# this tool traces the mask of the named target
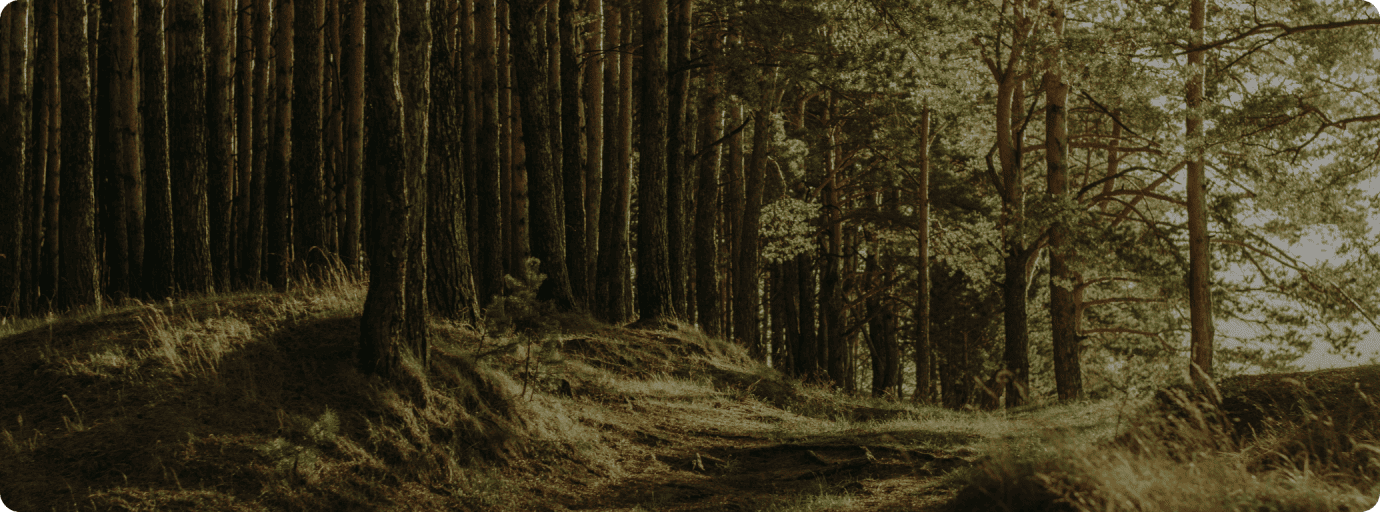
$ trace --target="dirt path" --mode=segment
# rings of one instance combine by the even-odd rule
[[[629,400],[608,422],[625,430],[626,444],[619,447],[627,474],[607,481],[566,504],[570,509],[600,511],[629,510],[704,511],[713,510],[897,510],[920,511],[936,510],[955,491],[939,486],[940,475],[956,467],[971,464],[971,457],[912,447],[952,442],[951,436],[919,432],[884,432],[800,416],[748,400],[719,398],[689,402],[653,399]]]

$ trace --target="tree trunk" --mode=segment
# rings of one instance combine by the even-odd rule
[[[93,164],[92,108],[90,64],[87,49],[87,8],[83,0],[61,0],[59,8],[60,63],[62,102],[61,228],[61,257],[57,295],[59,310],[88,306],[99,306],[101,299],[99,292],[100,270],[96,244],[95,221],[95,198]]]
[[[398,229],[411,224],[407,190],[408,174],[403,92],[399,80],[399,0],[367,0],[367,72],[372,78],[368,83],[366,106],[366,137],[369,143],[365,151],[365,189],[368,193],[367,211],[364,217],[367,222],[370,281],[360,325],[359,367],[361,372],[391,377],[401,369],[400,353],[404,337],[406,311],[404,302],[410,229]]]
[[[291,145],[290,171],[292,178],[294,255],[304,263],[307,276],[318,279],[330,260],[326,252],[326,235],[322,162],[322,112],[323,60],[324,38],[320,28],[324,23],[324,0],[292,0],[294,7],[292,109]]]
[[[1206,205],[1207,187],[1203,149],[1197,146],[1202,143],[1203,121],[1201,110],[1203,102],[1203,66],[1205,51],[1195,51],[1188,54],[1190,70],[1185,99],[1188,115],[1186,123],[1186,136],[1191,154],[1188,166],[1186,191],[1188,216],[1190,269],[1187,279],[1189,289],[1191,348],[1190,374],[1196,386],[1205,387],[1212,380],[1213,368],[1214,327],[1212,317],[1210,252]],[[1203,44],[1206,0],[1192,0],[1190,6],[1190,28],[1192,32],[1190,46],[1197,47]]]
[[[1049,311],[1051,319],[1053,358],[1057,393],[1060,400],[1075,400],[1081,398],[1082,392],[1079,339],[1076,330],[1076,306],[1074,292],[1078,276],[1069,268],[1066,260],[1072,256],[1068,242],[1069,227],[1062,222],[1051,226],[1049,243],[1050,273],[1050,288]],[[1056,68],[1046,72],[1041,80],[1046,97],[1045,139],[1045,156],[1047,167],[1047,191],[1053,201],[1068,201],[1068,166],[1066,162],[1068,150],[1066,103],[1069,86],[1063,81],[1056,62]],[[1053,31],[1056,36],[1061,35],[1064,15],[1061,4],[1056,6]],[[1057,46],[1055,58],[1059,58]]]
[[[560,14],[559,19],[561,107],[561,170],[563,178],[565,245],[565,252],[570,284],[575,303],[583,307],[589,300],[588,254],[586,242],[585,190],[586,186],[586,154],[582,131],[582,111],[579,104],[581,93],[579,80],[580,72],[577,57],[581,52],[576,23],[577,15],[574,0],[559,0]]]
[[[235,140],[236,186],[234,213],[233,254],[236,285],[241,288],[252,286],[254,281],[247,279],[250,255],[255,250],[248,247],[253,243],[248,235],[254,220],[252,207],[254,190],[261,178],[254,175],[254,157],[258,154],[253,143],[255,128],[262,129],[261,125],[257,124],[255,105],[259,93],[255,93],[253,68],[259,53],[263,53],[265,47],[255,43],[253,18],[257,11],[265,8],[266,0],[240,0],[237,19],[238,29],[236,37],[239,47],[235,62],[236,82],[235,98],[237,131]]]
[[[688,272],[690,268],[689,243],[691,236],[688,219],[692,218],[687,208],[690,195],[688,147],[693,134],[687,121],[688,115],[689,86],[691,73],[689,68],[693,20],[694,0],[678,0],[670,21],[669,56],[669,100],[667,118],[667,131],[668,243],[673,310],[686,317],[690,316],[688,293]]]
[[[291,171],[289,167],[293,148],[291,139],[293,116],[293,33],[295,25],[293,0],[277,0],[276,32],[274,36],[276,63],[272,89],[276,94],[272,141],[273,146],[267,162],[266,177],[266,197],[264,267],[265,278],[278,292],[286,291],[289,285],[289,270],[291,262]]]
[[[584,300],[589,310],[594,310],[594,290],[599,246],[600,212],[603,189],[602,185],[604,169],[604,75],[603,4],[602,0],[586,0],[585,11],[591,18],[585,42],[584,81],[583,88],[586,126],[585,143],[586,156],[585,175],[585,249],[586,267],[584,271],[587,296]]]
[[[341,2],[337,0],[326,2],[324,15],[325,19],[323,89],[324,93],[323,114],[323,168],[326,205],[323,212],[326,220],[326,253],[337,256],[331,260],[332,267],[339,262],[340,244],[344,237],[343,232],[347,222],[346,213],[346,174],[343,166],[344,138],[343,116],[345,107],[342,95],[344,84],[341,67],[342,52],[341,41]]]
[[[174,202],[174,225],[176,237],[175,278],[180,292],[209,293],[214,291],[210,250],[207,169],[207,61],[204,43],[206,32],[202,1],[198,0],[172,0],[169,7],[168,35],[170,49],[168,102],[176,107],[169,110],[169,156]]]
[[[552,302],[558,309],[567,310],[574,308],[574,300],[564,255],[565,249],[563,241],[565,230],[560,221],[560,199],[561,183],[552,155],[551,141],[552,127],[546,86],[549,78],[542,52],[541,26],[544,22],[541,12],[541,1],[514,1],[510,7],[517,89],[521,103],[522,129],[530,191],[530,200],[532,255],[540,261],[539,271],[547,277],[538,290],[537,299]]]
[[[827,100],[822,122],[825,133],[822,144],[826,181],[823,192],[824,206],[822,222],[825,231],[821,241],[822,265],[820,276],[820,317],[819,326],[821,349],[821,362],[834,386],[838,387],[847,382],[848,346],[843,331],[844,313],[842,303],[841,279],[842,229],[840,214],[838,183],[838,171],[831,124],[834,106],[833,97]]]
[[[0,105],[6,122],[0,132],[5,138],[0,143],[0,155],[4,156],[0,169],[0,199],[0,252],[3,256],[0,260],[0,309],[6,317],[18,317],[21,310],[22,291],[23,254],[26,250],[25,211],[29,203],[27,194],[29,118],[28,68],[29,62],[29,10],[26,4],[14,4],[8,11],[7,41],[3,42],[7,50],[8,68],[2,76],[8,79],[5,95],[0,95]]]
[[[799,295],[797,301],[799,314],[798,315],[800,341],[798,345],[800,351],[795,358],[795,374],[803,379],[817,382],[820,377],[823,346],[819,341],[815,320],[815,306],[817,302],[815,293],[816,283],[814,276],[812,255],[807,251],[797,255],[795,267],[797,271],[797,285],[795,289]]]
[[[35,35],[30,52],[32,90],[30,100],[32,114],[31,151],[29,155],[30,170],[28,176],[31,205],[28,228],[30,245],[23,257],[24,274],[21,278],[24,288],[24,305],[20,314],[37,316],[43,312],[43,299],[52,293],[51,282],[44,280],[44,247],[51,243],[51,234],[46,230],[49,220],[47,216],[49,205],[46,198],[49,177],[47,172],[52,156],[52,143],[57,140],[51,131],[58,114],[55,107],[56,81],[49,78],[49,70],[58,59],[49,57],[55,52],[48,30],[48,11],[56,6],[56,2],[48,2],[42,7],[35,5],[30,8],[30,29]]]
[[[737,247],[734,307],[735,327],[735,337],[739,343],[744,345],[755,358],[764,361],[767,353],[760,337],[758,306],[760,295],[758,275],[760,266],[759,240],[760,222],[765,182],[766,161],[770,148],[771,117],[775,110],[776,93],[773,86],[768,85],[763,88],[764,99],[754,117],[753,149],[745,174],[744,200],[740,228],[740,242]]]
[[[147,216],[145,222],[146,246],[143,270],[143,293],[154,300],[169,297],[174,291],[175,239],[170,174],[167,102],[164,10],[167,4],[166,0],[144,0],[141,4],[140,56],[144,171],[147,180],[146,199]]]
[[[917,300],[915,310],[916,337],[915,350],[916,377],[917,381],[913,400],[922,403],[930,403],[934,397],[932,368],[933,348],[933,339],[930,332],[931,314],[930,291],[931,287],[929,253],[929,216],[930,204],[929,191],[930,169],[930,110],[927,105],[922,114],[920,124],[920,164],[917,202],[916,206],[919,226],[917,236],[918,253],[917,260]]]
[[[1000,196],[1003,202],[1000,223],[1002,231],[1004,278],[1002,286],[1004,315],[1005,343],[1003,358],[1005,368],[1015,373],[1016,377],[1007,387],[1008,407],[1024,403],[1016,390],[1028,382],[1028,323],[1026,307],[1027,261],[1033,254],[1019,228],[1025,217],[1024,170],[1021,161],[1022,154],[1023,120],[1018,114],[1022,112],[1024,70],[1019,66],[1028,30],[1021,25],[1013,30],[1012,50],[1004,68],[988,63],[997,85],[996,118],[996,152],[999,157]],[[1016,16],[1023,20],[1028,20],[1018,7]]]
[[[676,312],[672,304],[668,247],[668,214],[666,142],[667,82],[667,0],[642,0],[642,31],[640,89],[640,127],[638,185],[638,236],[636,284],[638,310],[642,319],[656,319],[674,316]]]
[[[271,85],[271,68],[274,64],[271,45],[274,5],[272,0],[256,0],[254,33],[255,49],[254,91],[253,150],[254,179],[251,183],[248,230],[245,234],[247,242],[241,244],[243,252],[244,279],[247,286],[257,286],[263,278],[263,267],[265,260],[265,209],[267,202],[268,163],[273,157],[269,154],[275,152],[269,145],[270,136],[275,128],[271,115],[273,103]]]
[[[206,15],[207,89],[205,131],[207,147],[207,194],[209,229],[209,263],[214,286],[222,291],[229,288],[232,256],[232,204],[235,179],[234,170],[234,142],[235,128],[232,98],[233,86],[233,59],[237,54],[233,28],[235,7],[234,0],[206,0]]]
[[[604,158],[610,170],[604,174],[601,214],[599,261],[595,280],[596,318],[609,323],[626,321],[630,298],[626,292],[630,263],[628,258],[631,193],[632,81],[632,57],[623,53],[626,49],[608,52],[605,82],[606,95],[612,100],[605,103],[605,117],[611,120],[606,127]],[[607,6],[607,40],[610,46],[631,44],[631,28],[623,30],[623,21],[631,18],[629,8],[616,6],[611,3]]]
[[[476,288],[481,306],[489,304],[503,289],[503,248],[505,243],[501,209],[500,127],[497,48],[496,0],[476,0],[476,27],[475,41],[478,68],[479,88],[477,93],[480,117],[477,138],[478,153],[477,162],[478,238],[474,241],[477,247],[476,274]]]
[[[695,299],[700,327],[703,332],[712,337],[720,336],[722,316],[720,305],[724,298],[718,293],[718,270],[717,259],[719,250],[716,232],[720,198],[719,193],[719,183],[721,146],[700,148],[696,202],[694,238],[695,282]],[[705,72],[705,91],[700,110],[700,140],[702,146],[713,143],[722,136],[722,111],[718,103],[718,87],[715,69],[712,65]]]
[[[725,314],[724,338],[730,340],[740,339],[740,330],[737,323],[739,306],[736,297],[740,276],[737,258],[742,241],[742,220],[745,202],[744,189],[744,161],[743,138],[741,132],[735,132],[728,141],[729,149],[727,172],[723,181],[725,199],[723,224],[726,231],[727,244],[724,250],[724,258],[729,278],[724,303],[729,309]],[[736,127],[744,125],[742,101],[734,101],[730,108],[731,114],[730,125]]]
[[[406,188],[408,215],[407,253],[405,292],[405,329],[407,345],[425,370],[429,362],[429,336],[427,318],[429,311],[426,289],[428,263],[426,259],[427,247],[426,233],[427,175],[430,99],[430,57],[432,38],[430,14],[430,0],[399,1],[399,73],[404,101],[403,110],[406,158]]]
[[[468,198],[464,195],[464,172],[461,151],[464,145],[460,102],[465,100],[461,87],[462,79],[452,43],[449,37],[448,9],[442,5],[432,9],[433,45],[431,59],[431,83],[433,94],[431,101],[426,186],[427,196],[427,212],[428,298],[435,311],[445,318],[476,325],[480,320],[468,239],[466,203]]]
[[[346,267],[352,272],[360,272],[362,264],[362,215],[364,196],[362,188],[363,181],[364,145],[365,49],[364,44],[365,0],[345,0],[342,24],[342,59],[344,114],[342,128],[345,147],[343,157],[345,180],[345,225],[341,245],[342,258]]]

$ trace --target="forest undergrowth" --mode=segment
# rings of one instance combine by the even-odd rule
[[[652,330],[612,327],[575,315],[548,315],[520,300],[506,303],[500,321],[478,326],[433,322],[429,369],[405,359],[423,389],[403,389],[355,370],[354,355],[364,286],[338,278],[287,294],[252,292],[157,303],[130,302],[62,317],[4,321],[0,335],[0,497],[15,511],[58,510],[1075,510],[1083,511],[1366,510],[1380,491],[1380,443],[1375,436],[1377,376],[1373,367],[1227,380],[1214,395],[1164,389],[1155,399],[1122,399],[1034,405],[999,412],[961,411],[848,395],[786,377],[748,357],[746,351],[673,321]]]

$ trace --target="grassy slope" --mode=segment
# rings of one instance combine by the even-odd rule
[[[1247,441],[1208,419],[1195,423],[1194,407],[1171,409],[1187,421],[1127,420],[1134,402],[1114,401],[1028,408],[1005,414],[965,413],[843,396],[795,382],[750,361],[742,350],[683,327],[657,331],[611,328],[572,318],[545,319],[561,329],[492,338],[464,326],[437,324],[426,389],[400,390],[353,370],[353,353],[363,288],[347,282],[291,294],[243,294],[152,305],[136,305],[74,317],[0,326],[0,496],[14,510],[780,510],[1058,510],[1305,510],[1358,507],[1376,481],[1364,422],[1324,429],[1325,413],[1298,430],[1260,417],[1247,420],[1263,437]],[[1277,387],[1244,385],[1294,402],[1351,382],[1300,376],[1316,394],[1289,395]],[[1292,451],[1333,450],[1303,466]],[[1259,403],[1264,395],[1228,391]]]

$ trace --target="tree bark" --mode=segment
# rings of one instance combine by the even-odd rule
[[[171,296],[175,289],[174,268],[176,246],[172,205],[167,104],[167,87],[164,10],[167,5],[166,0],[144,0],[141,5],[140,63],[141,67],[143,143],[144,172],[147,179],[146,200],[147,215],[145,223],[146,246],[143,270],[143,292],[150,298],[159,299]]]
[[[916,365],[916,386],[913,398],[916,402],[931,403],[934,395],[932,365],[934,342],[930,332],[931,316],[930,290],[931,286],[929,254],[930,168],[930,130],[931,112],[927,105],[922,112],[920,124],[920,162],[918,190],[916,207],[919,226],[917,236],[918,255],[917,260],[917,300],[915,309],[916,339],[914,360]]]
[[[8,79],[7,90],[0,100],[5,120],[4,127],[0,131],[4,138],[0,143],[4,160],[0,165],[0,209],[0,282],[0,310],[8,317],[18,317],[22,309],[23,254],[26,250],[26,232],[26,207],[30,202],[25,192],[29,189],[27,181],[28,172],[29,102],[28,81],[30,26],[28,4],[15,3],[9,8],[6,46],[8,65],[3,76]]]
[[[692,218],[687,209],[690,192],[689,176],[688,141],[693,137],[687,122],[690,75],[689,65],[693,20],[694,0],[678,0],[675,11],[671,16],[671,26],[669,46],[669,99],[667,121],[668,246],[673,310],[686,316],[690,315],[687,288],[688,283],[690,227],[687,219]]]
[[[237,287],[244,288],[252,285],[254,281],[247,278],[252,242],[248,234],[254,221],[253,210],[253,192],[261,178],[254,174],[254,158],[258,153],[253,143],[256,127],[262,130],[262,125],[257,124],[255,105],[259,93],[255,92],[253,68],[259,54],[264,52],[264,46],[256,43],[254,36],[254,15],[266,6],[267,0],[239,0],[236,38],[239,46],[235,62],[236,84],[235,97],[237,134],[235,140],[236,183],[234,199],[234,228],[232,245],[234,262],[234,277]]]
[[[775,101],[777,94],[773,86],[764,84],[762,102],[754,116],[753,125],[753,148],[745,176],[744,199],[740,228],[740,242],[737,247],[734,307],[735,325],[735,337],[757,359],[764,361],[767,353],[760,337],[760,320],[758,303],[760,299],[759,280],[760,259],[759,244],[760,221],[765,183],[766,161],[770,148],[771,117],[775,110]]]
[[[502,223],[500,131],[497,44],[496,0],[476,0],[476,30],[475,39],[479,84],[477,93],[480,117],[477,138],[478,153],[477,160],[478,237],[475,241],[477,248],[476,272],[476,288],[481,305],[488,305],[503,289],[503,248],[506,244]]]
[[[718,243],[716,232],[720,198],[719,183],[721,146],[700,148],[694,229],[695,299],[700,329],[712,338],[721,335],[722,314],[720,304],[724,299],[718,292]],[[718,103],[719,93],[715,68],[711,65],[704,74],[705,90],[700,110],[700,141],[702,146],[713,143],[721,137],[722,111]]]
[[[320,28],[324,23],[324,0],[292,0],[294,7],[292,109],[291,149],[290,170],[292,177],[294,255],[305,265],[306,275],[318,279],[328,264],[329,256],[326,252],[326,226],[325,219],[322,159],[322,103],[324,38]]]
[[[406,187],[408,215],[408,232],[405,295],[405,335],[410,350],[425,370],[429,362],[429,332],[426,318],[429,312],[426,289],[427,272],[426,207],[426,196],[430,100],[430,56],[432,37],[430,14],[430,0],[399,1],[399,72],[404,101],[403,110],[406,157]]]
[[[295,15],[294,0],[277,0],[276,32],[274,36],[276,61],[272,89],[276,94],[272,141],[273,145],[267,162],[266,175],[266,196],[264,267],[265,278],[278,292],[286,291],[289,285],[289,270],[292,259],[291,252],[291,171],[289,165],[292,159],[293,87],[293,33],[295,25]]]
[[[465,146],[460,103],[466,99],[461,91],[462,78],[451,39],[446,35],[450,31],[447,8],[438,5],[432,12],[433,44],[431,59],[431,83],[433,94],[430,109],[430,117],[426,187],[427,195],[427,212],[428,298],[435,311],[444,318],[476,325],[480,320],[469,247],[463,162],[460,150]]]
[[[552,154],[551,142],[552,130],[547,92],[549,77],[541,51],[543,47],[540,26],[545,21],[540,12],[541,2],[534,0],[514,1],[510,7],[517,89],[521,101],[522,133],[525,149],[530,196],[532,255],[540,261],[540,272],[546,276],[537,293],[537,299],[552,302],[558,309],[568,310],[575,306],[564,253],[564,229],[560,221],[560,198],[561,184]]]
[[[364,373],[392,377],[399,372],[405,332],[405,292],[410,229],[398,229],[410,225],[407,152],[404,116],[405,101],[399,79],[399,0],[367,0],[367,63],[369,76],[366,105],[366,137],[369,143],[364,153],[367,159],[364,166],[368,200],[366,213],[370,279],[360,326],[359,369]]]
[[[360,272],[362,265],[362,215],[364,196],[362,189],[365,157],[364,153],[365,67],[364,0],[345,0],[342,22],[342,59],[344,114],[342,125],[344,144],[343,162],[345,178],[345,227],[340,245],[344,264],[352,272]]]
[[[676,312],[672,301],[668,240],[667,143],[666,137],[667,93],[667,0],[642,0],[642,39],[641,52],[642,70],[639,83],[640,97],[640,133],[638,183],[638,236],[636,285],[638,310],[642,319],[657,319],[675,316]]]
[[[81,0],[62,0],[59,5],[59,41],[62,100],[61,233],[61,257],[57,298],[59,310],[100,305],[101,298],[99,291],[100,273],[95,230],[95,195],[93,167],[93,131],[90,63],[87,48],[87,4]]]
[[[610,46],[621,46],[618,50],[608,52],[605,82],[606,95],[612,99],[605,104],[605,117],[611,120],[606,127],[604,159],[610,169],[604,175],[601,213],[600,246],[595,290],[597,318],[608,323],[617,323],[626,320],[631,298],[625,291],[629,275],[630,262],[628,258],[630,207],[631,201],[632,57],[623,53],[631,42],[631,29],[623,31],[623,20],[631,18],[629,8],[616,6],[611,3],[607,7],[607,40]]]
[[[1191,358],[1189,371],[1195,386],[1205,387],[1212,381],[1213,368],[1214,329],[1212,315],[1210,249],[1206,207],[1207,183],[1205,172],[1205,159],[1202,146],[1203,119],[1201,112],[1203,101],[1203,67],[1205,50],[1188,53],[1190,73],[1186,89],[1185,101],[1187,109],[1186,136],[1190,151],[1186,184],[1189,234],[1189,273],[1187,277],[1190,307],[1190,330]],[[1206,0],[1191,0],[1190,8],[1191,47],[1202,46],[1205,21]]]
[[[1082,396],[1079,338],[1076,329],[1076,305],[1074,293],[1077,277],[1066,261],[1072,256],[1069,244],[1069,226],[1060,221],[1050,227],[1049,251],[1050,265],[1049,283],[1050,288],[1049,311],[1051,319],[1053,359],[1057,394],[1060,400],[1076,400]],[[1047,190],[1052,199],[1060,202],[1068,200],[1068,168],[1067,159],[1068,147],[1066,102],[1069,86],[1062,79],[1058,62],[1060,49],[1056,46],[1053,50],[1055,59],[1054,68],[1043,74],[1042,83],[1046,98],[1045,139],[1045,155],[1047,170]],[[1064,13],[1061,4],[1055,4],[1053,32],[1057,38],[1062,35]]]
[[[560,14],[559,19],[561,103],[561,170],[563,178],[564,198],[565,251],[570,284],[575,303],[583,307],[589,300],[588,253],[586,242],[586,153],[582,130],[583,123],[581,105],[580,72],[577,57],[582,51],[576,23],[577,13],[574,0],[559,0]]]
[[[585,173],[585,249],[586,267],[584,271],[586,292],[591,295],[584,298],[586,306],[593,310],[595,279],[598,259],[601,199],[603,194],[604,154],[604,78],[605,68],[603,30],[603,0],[586,0],[585,11],[591,19],[585,41],[584,82],[584,102],[586,126],[585,141],[586,158]]]
[[[265,262],[267,185],[269,180],[268,165],[276,148],[270,149],[270,136],[276,129],[271,116],[274,104],[271,87],[272,68],[275,61],[272,55],[271,38],[275,7],[272,0],[255,0],[255,25],[254,29],[255,51],[254,89],[253,150],[254,179],[251,183],[248,230],[245,234],[247,242],[242,244],[244,264],[244,279],[247,286],[257,286],[263,278],[263,267]]]
[[[169,6],[169,23],[167,28],[170,48],[168,102],[177,107],[169,110],[169,156],[174,202],[174,225],[176,238],[175,277],[179,291],[191,293],[210,293],[214,291],[210,250],[207,171],[207,61],[204,43],[206,30],[202,1],[198,0],[172,0]]]
[[[207,0],[206,5],[206,37],[208,93],[206,102],[207,184],[206,189],[208,206],[210,266],[214,286],[222,291],[228,289],[231,279],[233,218],[232,213],[235,183],[234,150],[235,124],[232,97],[234,79],[232,63],[237,54],[233,28],[235,7],[234,0]]]

